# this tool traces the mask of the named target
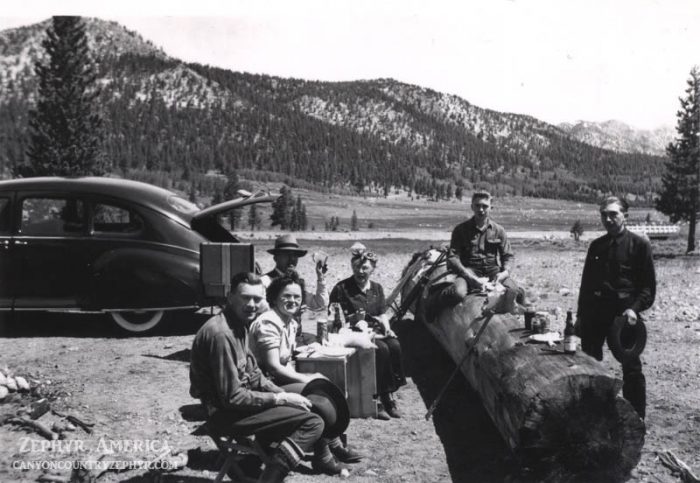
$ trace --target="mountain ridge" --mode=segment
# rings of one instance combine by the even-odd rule
[[[148,171],[158,172],[162,182],[204,183],[200,175],[211,169],[226,173],[236,169],[254,177],[284,179],[293,183],[309,183],[324,189],[351,187],[358,191],[379,192],[400,188],[433,198],[454,196],[457,186],[465,189],[486,188],[500,194],[591,199],[607,191],[626,192],[642,200],[651,200],[660,172],[662,158],[643,154],[618,153],[584,144],[561,128],[526,115],[504,113],[479,107],[460,97],[388,79],[330,83],[243,73],[177,60],[139,35],[114,22],[86,18],[86,27],[98,68],[101,107],[109,130],[105,145],[113,170],[132,176]],[[25,162],[26,108],[31,106],[36,82],[31,67],[41,53],[37,46],[47,22],[0,32],[0,68],[1,102],[7,108],[0,112],[0,126],[14,145],[0,151],[0,171]]]
[[[599,147],[622,152],[665,155],[667,145],[674,140],[675,130],[669,126],[660,126],[654,129],[637,129],[621,121],[615,120],[610,120],[602,122],[595,122],[578,120],[574,123],[559,123],[558,127],[580,141]]]

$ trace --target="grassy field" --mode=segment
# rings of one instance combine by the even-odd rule
[[[405,195],[391,195],[387,198],[379,197],[365,197],[322,193],[293,189],[294,195],[301,197],[306,206],[310,230],[323,231],[325,222],[334,216],[340,218],[340,231],[349,230],[353,210],[357,215],[361,231],[395,231],[399,232],[420,230],[450,233],[453,226],[471,216],[470,201],[466,196],[463,201],[429,201],[424,198],[412,200]],[[575,220],[581,220],[585,230],[600,230],[596,205],[569,201],[521,197],[494,198],[492,217],[511,231],[568,231]],[[631,209],[630,220],[643,221],[649,213],[654,220],[665,221],[666,217],[650,208]],[[270,206],[263,209],[263,229],[268,230]],[[244,218],[240,232],[247,226]]]

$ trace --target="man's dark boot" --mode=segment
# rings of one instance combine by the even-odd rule
[[[343,463],[356,463],[362,461],[363,455],[347,446],[343,445],[340,437],[337,437],[329,441],[329,446],[330,450],[337,460]]]
[[[386,412],[390,417],[397,418],[401,418],[402,416],[397,407],[396,401],[394,399],[391,393],[388,393],[381,395],[381,401],[384,408]]]
[[[279,483],[283,482],[289,472],[287,468],[281,465],[275,463],[271,463],[266,465],[262,473],[257,481],[260,483]]]
[[[252,478],[257,478],[261,475],[262,469],[262,462],[260,458],[256,455],[247,455],[239,461],[238,465],[241,470],[245,476]],[[238,476],[231,470],[229,470],[228,475],[233,482]]]
[[[346,467],[338,463],[335,457],[332,453],[328,445],[328,439],[322,438],[314,444],[314,453],[312,461],[312,468],[316,471],[328,475],[339,475],[343,469],[346,469]]]
[[[283,455],[277,453],[272,455],[270,462],[265,464],[265,467],[257,481],[260,483],[280,483],[284,481],[290,470],[289,464],[288,463]]]
[[[387,421],[391,419],[390,415],[389,415],[385,409],[383,404],[380,402],[378,405],[378,409],[376,419]]]

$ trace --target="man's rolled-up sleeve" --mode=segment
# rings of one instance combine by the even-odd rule
[[[512,265],[512,261],[514,258],[514,254],[511,247],[506,231],[502,229],[500,235],[501,242],[499,248],[499,253],[501,264],[501,271],[510,271]]]
[[[316,287],[316,292],[314,293],[307,291],[305,293],[305,298],[308,308],[313,311],[318,311],[326,308],[329,304],[329,295],[326,282],[325,277],[317,278]]]

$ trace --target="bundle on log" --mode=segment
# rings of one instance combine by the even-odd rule
[[[572,475],[601,471],[611,479],[624,478],[639,461],[645,433],[644,424],[627,401],[618,396],[622,382],[612,376],[599,362],[580,351],[573,355],[543,351],[542,346],[524,343],[531,332],[524,330],[522,318],[509,314],[485,315],[482,311],[486,297],[472,294],[457,306],[427,310],[425,305],[430,299],[426,286],[415,312],[456,363],[463,360],[481,326],[488,321],[486,329],[460,368],[469,383],[479,394],[486,409],[501,435],[520,460],[523,467],[546,470],[551,474]],[[410,282],[404,292],[410,289]]]

